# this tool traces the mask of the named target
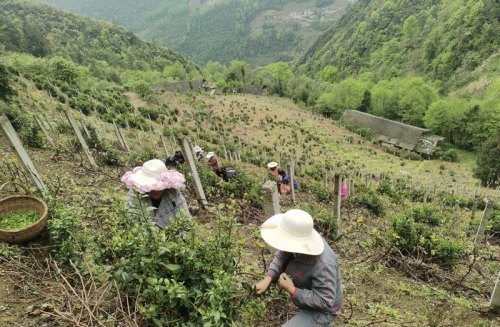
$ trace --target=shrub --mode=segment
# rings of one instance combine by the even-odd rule
[[[140,151],[136,151],[130,154],[127,161],[128,165],[133,166],[140,166],[145,162],[156,158],[156,154],[154,150],[147,146],[143,146]]]
[[[49,218],[47,224],[47,229],[50,241],[55,246],[53,250],[54,253],[57,258],[64,263],[69,263],[70,260],[76,262],[82,253],[81,248],[86,243],[84,234],[81,229],[82,221],[81,219],[82,213],[81,209],[66,205],[61,202],[49,197],[46,199],[49,210]]]
[[[401,214],[397,215],[393,218],[392,229],[390,236],[391,240],[397,248],[407,255],[417,255],[424,256],[428,261],[432,261],[443,264],[450,264],[465,254],[465,245],[460,241],[447,237],[436,235],[435,231],[428,225],[424,223],[416,221],[415,217],[425,220],[421,217],[429,215],[418,215],[431,209],[426,208],[413,208]]]
[[[12,108],[7,109],[6,114],[9,120],[16,131],[23,144],[26,146],[34,148],[41,148],[43,145],[43,139],[42,132],[40,128],[34,119],[29,115],[16,108]]]
[[[120,212],[106,223],[110,232],[99,239],[101,254],[97,262],[108,266],[112,277],[121,290],[137,298],[136,303],[139,312],[150,322],[159,326],[171,325],[174,320],[176,326],[217,326],[230,325],[237,317],[238,308],[245,297],[241,296],[242,289],[237,274],[236,258],[239,252],[234,235],[235,218],[218,215],[216,232],[202,238],[194,219],[179,217],[163,231],[147,221],[147,213],[132,215]]]
[[[366,208],[375,214],[379,215],[383,214],[384,210],[384,206],[380,197],[376,192],[361,184],[358,187],[353,202],[357,204]]]
[[[411,214],[415,221],[416,222],[421,223],[425,223],[434,226],[440,225],[442,220],[439,216],[435,208],[429,205],[421,205],[415,207],[410,210]]]
[[[302,183],[302,187],[303,189],[316,197],[318,201],[326,203],[333,201],[334,197],[334,191],[328,188],[324,187],[322,183],[316,182],[312,182],[308,183]]]
[[[225,196],[233,196],[233,197],[247,200],[251,205],[256,207],[260,207],[262,202],[261,187],[256,181],[252,179],[248,173],[241,168],[237,168],[238,172],[238,175],[222,185],[221,194]]]

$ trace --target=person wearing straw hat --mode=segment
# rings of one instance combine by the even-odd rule
[[[290,182],[288,174],[285,170],[283,170],[278,167],[278,163],[273,161],[273,162],[268,162],[267,167],[272,175],[276,177],[277,180],[278,190],[280,194],[289,194],[291,193],[291,189]],[[299,189],[298,188],[298,184],[297,180],[294,179],[293,184],[295,190]]]
[[[332,326],[333,321],[340,313],[343,297],[339,265],[337,256],[328,244],[313,227],[313,219],[307,212],[297,209],[293,209],[281,214],[274,215],[261,225],[261,236],[267,244],[278,250],[267,271],[265,278],[253,286],[259,295],[265,292],[272,282],[278,281],[280,287],[290,294],[291,301],[300,309],[296,315],[282,326],[289,327],[320,326]]]
[[[199,162],[203,162],[205,157],[204,152],[204,150],[199,146],[194,146],[194,150],[195,154],[196,157]]]
[[[157,159],[153,159],[146,162],[141,166],[135,168],[131,171],[126,172],[121,179],[129,189],[127,204],[128,209],[138,208],[139,204],[143,210],[147,208],[153,208],[149,214],[152,222],[162,229],[169,225],[170,222],[180,215],[181,212],[190,217],[189,210],[185,198],[179,190],[185,186],[185,179],[184,175],[174,170],[169,170],[161,160]],[[142,194],[147,196],[140,196],[138,193]]]

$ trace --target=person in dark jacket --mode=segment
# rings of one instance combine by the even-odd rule
[[[208,161],[208,164],[213,168],[214,172],[226,182],[234,178],[238,175],[238,171],[235,168],[231,167],[220,167],[218,161],[217,155],[213,152],[209,152],[206,157]]]
[[[299,308],[298,313],[282,326],[289,327],[320,326],[332,326],[333,321],[340,313],[343,297],[339,264],[337,256],[328,244],[313,227],[313,219],[307,212],[297,209],[292,209],[283,214],[278,214],[268,219],[261,227],[261,235],[265,242],[278,250],[267,271],[265,278],[253,286],[259,294],[265,292],[271,283],[278,281],[280,287],[290,294],[291,301]]]

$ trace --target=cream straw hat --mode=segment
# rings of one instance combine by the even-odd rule
[[[318,255],[322,253],[324,249],[323,239],[313,227],[313,218],[306,212],[299,209],[293,209],[282,214],[278,214],[271,217],[261,225],[261,235],[265,242],[276,249],[292,253],[298,253],[310,255]]]

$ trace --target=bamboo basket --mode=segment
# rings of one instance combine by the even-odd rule
[[[7,182],[0,186],[0,191],[7,185],[11,183],[20,186],[26,193],[26,195],[15,195],[9,196],[0,200],[0,216],[11,212],[32,210],[40,213],[40,217],[37,222],[33,223],[33,224],[19,229],[7,230],[0,229],[0,241],[3,241],[11,243],[22,243],[33,239],[41,233],[47,223],[48,215],[48,208],[45,202],[38,198],[33,196],[31,192],[24,186],[20,184],[12,182]]]

